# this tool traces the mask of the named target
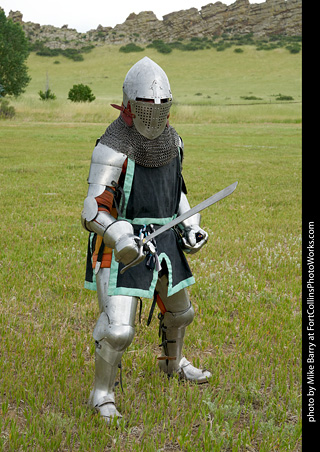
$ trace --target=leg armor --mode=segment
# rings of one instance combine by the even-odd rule
[[[160,333],[162,340],[162,345],[163,351],[162,356],[159,360],[159,365],[161,370],[169,375],[169,376],[176,372],[179,374],[180,378],[193,381],[200,383],[206,382],[211,376],[210,372],[196,368],[182,355],[182,351],[186,327],[193,321],[194,315],[194,311],[189,298],[187,290],[183,289],[174,295],[167,297],[167,287],[168,283],[167,276],[163,275],[158,281],[156,289],[163,305],[159,316],[160,322]]]
[[[107,296],[107,292],[110,270],[106,268],[100,270],[97,276],[97,288],[100,311],[101,313],[94,330],[93,335],[96,343],[95,358],[95,383],[89,399],[89,405],[93,408],[97,409],[104,418],[109,422],[113,416],[121,417],[115,406],[114,389],[114,385],[122,355],[133,339],[135,331],[134,326],[137,303],[136,297],[118,296]]]

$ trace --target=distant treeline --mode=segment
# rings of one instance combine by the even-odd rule
[[[291,53],[299,53],[301,49],[301,44],[302,38],[299,36],[290,36],[274,35],[269,37],[259,38],[255,38],[252,32],[244,35],[232,35],[228,33],[225,33],[220,36],[215,36],[211,38],[205,37],[193,37],[186,42],[182,40],[167,43],[162,40],[155,40],[146,46],[146,48],[155,48],[158,52],[166,54],[172,52],[173,48],[184,51],[193,51],[214,48],[218,51],[222,51],[233,46],[240,47],[246,45],[255,45],[257,50],[272,50],[276,48],[284,47]],[[130,43],[119,48],[120,51],[126,53],[143,51],[144,48],[134,43]]]

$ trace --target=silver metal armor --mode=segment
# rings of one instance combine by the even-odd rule
[[[144,57],[133,66],[126,75],[123,86],[123,103],[126,108],[130,102],[131,111],[133,114],[133,122],[138,132],[145,137],[152,140],[158,137],[163,131],[166,125],[172,103],[172,95],[168,78],[163,69],[150,59],[148,57]],[[152,100],[152,103],[147,102]]]
[[[186,253],[193,254],[199,251],[207,242],[208,238],[208,234],[204,230],[200,228],[201,217],[200,213],[192,216],[180,223],[179,227],[182,231],[182,236],[183,248]],[[181,193],[181,197],[179,205],[178,214],[180,215],[189,210],[190,210],[190,206],[186,196],[184,193]]]
[[[110,273],[110,268],[101,268],[96,275],[97,291],[100,311],[100,315],[93,333],[96,345],[95,356],[95,384],[89,398],[89,405],[99,411],[101,415],[109,421],[114,417],[122,417],[115,407],[114,390],[114,384],[123,352],[130,344],[134,336],[134,325],[137,302],[137,298],[133,297],[114,296],[108,297],[107,293]],[[98,142],[92,154],[88,180],[89,185],[87,198],[85,199],[81,219],[83,227],[89,231],[94,232],[103,237],[105,244],[114,250],[116,260],[127,264],[136,258],[139,252],[134,236],[132,225],[125,221],[118,221],[108,212],[99,212],[96,197],[102,194],[107,187],[112,187],[114,183],[119,181],[123,164],[127,156]]]
[[[114,384],[116,379],[122,355],[133,339],[135,331],[135,321],[138,299],[134,297],[122,296],[108,296],[108,288],[110,272],[109,268],[101,268],[97,275],[97,289],[100,312],[100,316],[93,333],[96,345],[95,356],[95,382],[89,398],[89,406],[98,411],[109,423],[114,417],[122,418],[115,405]],[[206,382],[211,376],[210,372],[195,368],[182,354],[183,345],[186,328],[192,321],[194,317],[194,312],[186,288],[168,298],[167,293],[168,282],[167,276],[163,275],[157,282],[156,289],[166,309],[160,319],[162,355],[159,359],[159,367],[161,371],[171,376],[175,373],[182,379],[200,383]]]
[[[98,297],[100,312],[100,316],[94,330],[93,335],[96,344],[95,357],[95,378],[94,387],[90,395],[88,404],[91,408],[95,409],[109,422],[115,417],[120,418],[121,416],[115,406],[114,386],[123,353],[133,340],[135,330],[134,327],[137,303],[137,298],[133,297],[119,296],[107,296],[109,280],[110,269],[106,268],[101,268],[96,276]]]
[[[134,233],[132,225],[125,221],[116,221],[112,215],[106,212],[99,212],[96,197],[103,193],[106,187],[112,187],[114,183],[118,183],[125,157],[127,156],[99,143],[95,148],[92,155],[91,163],[88,180],[89,185],[87,197],[84,202],[84,206],[81,217],[84,228],[91,232],[94,232],[102,236],[105,244],[115,250],[115,259],[120,262],[126,265],[131,262],[139,256],[139,249],[134,238]]]
[[[110,268],[100,268],[96,274],[97,291],[100,314],[92,336],[96,342],[95,359],[95,376],[94,387],[90,394],[89,405],[99,411],[108,423],[115,417],[122,417],[115,406],[114,385],[122,355],[133,339],[135,331],[135,320],[138,298],[134,296],[108,294],[110,275]],[[92,156],[88,180],[89,186],[81,217],[82,226],[87,230],[102,236],[105,245],[114,250],[115,260],[126,265],[138,258],[141,254],[134,236],[133,226],[128,221],[115,219],[111,214],[105,211],[99,211],[96,198],[119,181],[124,163],[128,156],[134,159],[139,153],[139,136],[135,140],[136,150],[130,154],[131,144],[122,152],[111,148],[102,138],[94,149]],[[155,141],[165,130],[172,100],[172,96],[168,79],[163,70],[149,58],[145,57],[130,69],[123,84],[123,102],[126,107],[130,104],[131,111],[134,115],[133,124],[143,143]],[[194,312],[186,289],[181,290],[168,297],[168,277],[164,271],[156,285],[156,292],[162,300],[165,310],[160,319],[161,335],[163,353],[159,360],[160,370],[170,375],[177,373],[181,378],[202,383],[212,376],[209,371],[203,371],[192,366],[182,355],[183,342],[186,328],[193,320]],[[198,218],[187,220],[183,227],[185,233],[184,237],[186,249],[198,251],[207,239],[207,234],[200,227]],[[174,129],[167,128],[172,137],[166,159],[176,158],[180,141]],[[182,194],[179,209],[179,213],[190,207],[186,197]],[[202,237],[200,241],[195,238],[199,232]],[[144,151],[151,149],[144,144]],[[153,167],[153,163],[145,166]]]
[[[176,294],[169,297],[167,295],[167,289],[168,283],[167,276],[163,275],[158,281],[156,289],[167,311],[160,316],[160,325],[162,344],[162,358],[159,359],[159,368],[170,376],[177,372],[181,379],[193,381],[199,383],[204,383],[211,377],[211,373],[205,370],[197,369],[182,355],[182,351],[186,327],[193,321],[194,315],[194,311],[189,298],[187,290],[183,289]]]

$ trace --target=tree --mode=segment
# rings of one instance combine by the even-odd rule
[[[50,90],[49,85],[49,78],[48,73],[47,71],[46,78],[46,84],[45,91],[40,90],[38,94],[39,94],[41,100],[55,100],[56,98],[55,94]]]
[[[3,10],[0,7],[0,83],[3,87],[3,91],[2,95],[10,95],[19,96],[25,89],[31,79],[28,74],[28,70],[25,61],[29,54],[29,45],[24,32],[20,24],[14,23],[11,19],[7,19]]]

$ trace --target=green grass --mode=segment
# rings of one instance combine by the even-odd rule
[[[258,51],[252,46],[243,46],[244,52],[236,55],[231,48],[219,53],[214,48],[193,52],[174,51],[168,55],[159,54],[155,49],[147,49],[143,52],[126,54],[119,52],[119,46],[101,46],[86,54],[83,62],[74,62],[64,57],[59,57],[60,64],[54,64],[55,58],[38,56],[32,52],[28,61],[30,69],[31,82],[23,96],[12,102],[16,108],[19,118],[26,120],[41,120],[49,115],[49,120],[64,121],[106,122],[115,118],[118,112],[109,107],[109,103],[121,103],[123,79],[132,65],[141,58],[146,55],[153,59],[166,71],[169,78],[174,99],[174,113],[181,112],[179,116],[175,116],[175,120],[180,123],[189,121],[189,117],[183,118],[181,107],[194,109],[197,122],[209,121],[214,113],[213,108],[252,104],[255,117],[264,104],[275,108],[281,106],[290,118],[294,104],[301,105],[301,54],[293,55],[281,48],[270,51]],[[97,99],[90,106],[82,105],[75,106],[67,99],[69,90],[75,83],[89,85]],[[47,73],[49,80],[49,87],[58,99],[47,103],[40,102],[38,92],[46,87]],[[293,97],[293,102],[280,102],[275,99],[280,94]],[[241,120],[243,110],[235,110],[235,119]],[[256,101],[245,101],[244,97],[255,97],[261,99]],[[199,108],[206,105],[207,109]]]
[[[150,302],[144,299],[141,325],[137,322],[135,339],[123,358],[123,394],[118,386],[116,394],[119,409],[127,422],[119,428],[109,427],[85,406],[94,377],[94,344],[92,333],[98,314],[97,294],[83,289],[87,235],[80,225],[80,215],[87,188],[87,178],[91,154],[96,138],[102,134],[108,121],[117,115],[108,105],[109,101],[120,101],[122,78],[132,63],[141,57],[102,47],[85,56],[85,61],[77,63],[64,60],[57,66],[48,58],[31,56],[29,62],[33,80],[24,96],[13,102],[18,112],[15,120],[0,121],[1,226],[0,273],[1,294],[0,315],[0,451],[111,451],[154,452],[160,450],[191,451],[301,451],[301,123],[301,103],[278,103],[273,99],[264,105],[248,105],[239,97],[245,95],[245,67],[232,69],[232,62],[247,55],[210,50],[215,58],[224,58],[218,66],[211,61],[212,82],[220,89],[221,102],[215,103],[213,97],[192,109],[190,105],[195,93],[210,93],[209,59],[202,59],[202,76],[198,64],[205,51],[193,52],[189,60],[177,50],[166,56],[150,53],[167,71],[179,101],[187,93],[185,102],[177,102],[172,111],[172,123],[185,141],[184,175],[189,191],[190,205],[195,204],[237,180],[239,184],[234,194],[203,212],[202,225],[210,233],[210,240],[203,250],[189,259],[197,282],[189,291],[197,315],[186,333],[185,354],[194,364],[207,367],[214,375],[208,385],[181,384],[175,378],[169,381],[158,373],[156,359],[159,353],[156,315],[150,326],[146,326]],[[278,59],[279,50],[265,52],[264,64],[271,70],[264,76],[260,67],[263,51],[252,52],[252,61],[248,68],[248,91],[261,98],[268,93],[289,95],[300,101],[299,56],[288,54]],[[98,100],[89,105],[70,105],[61,97],[74,83],[89,83]],[[50,68],[50,87],[59,99],[45,104],[36,98],[49,63],[62,77],[56,85]],[[110,60],[103,59],[103,68],[96,64],[91,67],[88,61],[109,54]],[[229,92],[232,102],[222,102],[223,91]],[[76,79],[73,74],[82,72],[84,79]],[[109,78],[101,81],[104,72]]]

